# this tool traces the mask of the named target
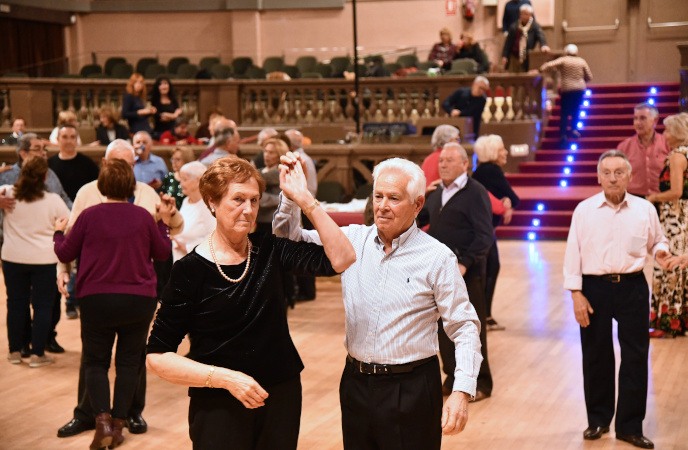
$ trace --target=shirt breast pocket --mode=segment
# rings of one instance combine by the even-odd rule
[[[641,257],[645,256],[646,252],[647,244],[647,237],[637,234],[630,234],[628,241],[627,251],[630,256],[635,257]]]

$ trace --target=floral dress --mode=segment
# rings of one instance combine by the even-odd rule
[[[169,195],[175,199],[176,203],[177,209],[181,209],[182,202],[185,196],[182,192],[182,187],[181,189],[180,183],[175,177],[175,172],[171,172],[166,175],[162,181],[161,192],[165,193]]]
[[[684,335],[688,326],[688,269],[680,270],[664,271],[655,263],[653,289],[651,304],[650,327],[661,330],[673,336]],[[688,169],[683,175],[683,193],[679,199],[658,204],[660,221],[664,229],[665,235],[669,241],[669,252],[675,255],[680,255],[688,253]],[[682,153],[688,160],[688,148],[683,146],[672,151],[666,158],[666,165],[660,175],[660,191],[664,192],[670,189],[670,181],[669,158],[674,153]]]

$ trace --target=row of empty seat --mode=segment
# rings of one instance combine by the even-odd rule
[[[251,57],[235,57],[230,64],[223,64],[219,57],[203,57],[198,64],[192,64],[187,57],[172,57],[165,66],[157,58],[149,57],[139,59],[135,66],[122,57],[109,57],[103,66],[96,64],[89,64],[82,67],[78,75],[62,75],[66,77],[127,79],[135,72],[143,74],[146,79],[154,79],[163,75],[173,78],[186,79],[202,78],[225,79],[231,78],[240,79],[265,79],[268,74],[276,72],[286,73],[290,78],[342,78],[345,71],[354,71],[352,60],[349,56],[335,57],[325,63],[312,56],[300,56],[293,65],[285,64],[283,57],[276,56],[266,58],[261,66],[255,65]],[[400,55],[395,62],[383,63],[385,77],[397,73],[402,69],[416,68],[418,72],[409,71],[406,75],[426,76],[429,70],[438,67],[434,61],[420,62],[416,55]],[[449,75],[472,74],[477,72],[477,63],[471,59],[455,60]],[[369,66],[380,56],[370,56],[365,58],[364,63],[359,66],[359,76],[371,76]],[[7,73],[3,76],[19,77],[27,75],[20,73]]]

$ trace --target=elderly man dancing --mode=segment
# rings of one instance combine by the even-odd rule
[[[341,228],[355,249],[357,261],[342,274],[342,288],[346,319],[346,346],[348,353],[340,386],[344,449],[440,449],[442,435],[461,433],[468,419],[467,404],[476,391],[476,380],[481,362],[479,334],[480,322],[469,300],[456,257],[447,247],[417,228],[415,220],[424,205],[425,181],[421,168],[409,161],[393,158],[375,167],[373,201],[375,224],[371,226],[352,226]],[[456,366],[452,393],[442,407],[442,389],[438,357],[437,321],[439,317],[455,347]],[[321,243],[317,232],[302,230],[299,225],[299,212],[293,201],[283,199],[273,222],[273,231],[279,236]],[[290,153],[281,160],[287,165],[297,165],[298,158]],[[318,204],[307,191],[298,204]]]

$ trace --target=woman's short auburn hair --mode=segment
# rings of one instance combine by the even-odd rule
[[[144,80],[143,74],[138,73],[133,73],[130,77],[126,86],[126,92],[132,95],[139,97],[144,103],[146,99],[146,86],[144,81],[142,91],[138,94],[134,92],[134,84],[140,80]]]
[[[115,124],[117,124],[117,118],[114,111],[111,107],[107,106],[103,106],[99,111],[99,115],[107,117],[110,123]]]
[[[247,182],[252,178],[258,182],[260,196],[265,191],[266,185],[264,180],[257,169],[244,159],[234,156],[227,156],[215,160],[201,177],[199,183],[199,189],[206,206],[210,209],[209,200],[218,203],[227,192],[231,183],[243,183]]]
[[[119,159],[111,159],[106,161],[102,166],[98,177],[97,186],[101,194],[110,199],[115,199],[119,200],[128,199],[134,195],[136,184],[136,179],[132,168],[126,161]]]

